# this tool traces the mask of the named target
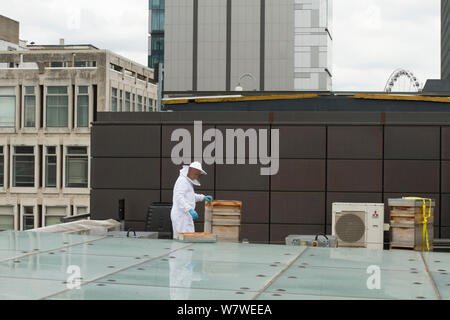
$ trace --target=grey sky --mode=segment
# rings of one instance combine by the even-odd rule
[[[393,70],[400,67],[413,71],[423,83],[427,79],[440,78],[440,0],[334,0],[333,43],[333,90],[338,91],[352,90],[363,91],[382,91],[388,77]],[[111,50],[142,64],[147,65],[148,0],[77,0],[16,0],[12,1],[0,0],[0,14],[4,15],[21,22],[21,38],[39,44],[57,44],[59,38],[65,38],[67,43],[90,43],[98,47]]]

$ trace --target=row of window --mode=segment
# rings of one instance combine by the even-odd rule
[[[88,213],[89,210],[87,206],[79,206],[73,205],[67,206],[63,205],[59,206],[33,205],[9,205],[4,206],[0,206],[0,232],[9,230],[24,231],[42,227],[55,225],[61,223],[60,219],[67,216],[84,214]]]
[[[52,61],[50,62],[46,62],[44,63],[45,67],[50,68],[73,68],[71,67],[78,68],[94,68],[98,67],[96,61],[77,61],[73,62],[71,61]],[[26,67],[24,68],[30,67],[34,69],[35,68],[37,69],[38,67],[36,63],[12,63],[14,62],[6,64],[7,69],[8,68],[17,68]],[[12,50],[7,50],[10,51],[14,51]]]
[[[67,188],[88,188],[88,147],[70,146],[63,147],[59,146],[0,146],[0,188],[7,189],[8,186],[6,177],[9,172],[10,176],[10,186],[14,188],[34,188],[38,186],[46,188],[59,188],[58,183],[58,176],[59,168],[65,168],[65,175],[60,179],[65,181],[64,186]],[[5,148],[10,148],[12,153],[9,162],[5,156]],[[65,150],[59,154],[65,154],[59,160],[58,147]],[[36,177],[36,166],[42,166],[42,170],[38,170],[39,174]],[[64,158],[66,162],[59,161]]]
[[[120,66],[113,63],[110,63],[110,69],[116,72],[122,73],[123,74],[131,78],[135,78],[138,80],[148,83],[152,84],[153,83],[153,79],[150,78],[143,75]]]
[[[46,63],[46,66],[52,68],[68,68],[74,66],[72,67],[79,68],[94,68],[97,66],[96,61],[75,61],[74,63],[71,61],[66,61],[64,62],[52,62]]]
[[[151,112],[156,105],[156,100],[139,95],[133,94],[129,92],[112,88],[111,99],[111,112],[143,112],[147,111]]]
[[[67,128],[69,124],[69,88],[66,86],[47,86],[45,89],[45,121],[44,127],[51,128]],[[16,87],[0,87],[0,128],[12,128],[16,127]],[[23,128],[36,128],[38,125],[37,120],[37,116],[41,106],[37,99],[36,90],[36,86],[23,86],[23,102],[20,109],[23,110]],[[74,115],[76,118],[76,126],[79,128],[84,128],[89,126],[89,86],[78,86],[76,89],[76,111]]]

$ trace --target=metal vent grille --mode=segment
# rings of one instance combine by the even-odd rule
[[[365,247],[365,234],[366,230],[365,223],[365,212],[344,212],[336,213],[336,222],[335,229],[338,240],[338,245],[341,247]]]

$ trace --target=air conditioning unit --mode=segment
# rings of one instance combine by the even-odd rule
[[[356,203],[333,203],[332,214],[332,233],[337,239],[337,243],[338,247],[345,247],[366,248],[370,249],[383,250],[384,246],[384,204]]]

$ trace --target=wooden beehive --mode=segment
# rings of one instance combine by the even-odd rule
[[[179,241],[182,242],[215,242],[217,241],[217,237],[215,234],[207,233],[176,233],[174,239]]]
[[[204,231],[210,233],[217,234],[217,241],[239,242],[240,238],[241,217],[242,209],[242,202],[238,201],[232,201],[216,200],[205,204],[205,216]]]
[[[430,201],[425,199],[425,213],[424,210],[424,201],[420,199],[404,199],[389,199],[388,203],[390,215],[390,248],[413,249],[417,251],[433,251],[434,227],[434,218],[435,200],[431,200],[431,212],[430,209]],[[424,228],[425,227],[428,233],[428,246],[423,234]],[[430,215],[427,219],[426,226],[424,226],[424,214],[426,216]]]

